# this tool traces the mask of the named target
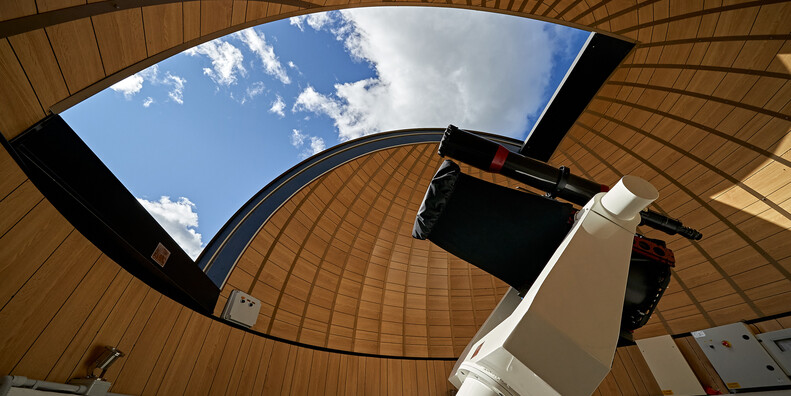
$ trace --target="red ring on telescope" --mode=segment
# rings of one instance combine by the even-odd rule
[[[499,145],[496,153],[492,160],[492,161],[489,167],[489,171],[492,172],[499,173],[503,166],[510,151],[501,145]]]

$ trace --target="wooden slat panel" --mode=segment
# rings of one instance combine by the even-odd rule
[[[142,10],[138,9],[129,10],[92,17],[95,33],[106,73],[111,74],[147,57],[146,44],[146,37],[143,30]]]
[[[64,219],[48,201],[44,200],[37,205],[31,211],[0,239],[0,306],[5,306],[11,298],[38,269],[66,238],[73,229],[69,223]]]
[[[201,2],[201,35],[209,34],[227,27],[230,25],[234,0],[205,0]]]
[[[0,213],[5,214],[0,219],[0,236],[4,235],[12,227],[28,213],[34,207],[43,200],[43,195],[33,185],[28,179],[14,190],[4,199],[0,201]]]
[[[0,20],[7,20],[37,13],[36,4],[35,0],[22,0],[18,1],[8,1],[0,2]]]
[[[1,39],[0,44],[0,80],[4,82],[0,86],[0,131],[6,139],[11,139],[23,131],[45,115],[27,78],[24,71],[7,39]]]
[[[200,36],[201,8],[201,1],[185,1],[182,6],[184,33],[184,41],[194,40]]]
[[[86,19],[74,21],[48,27],[46,31],[69,90],[73,94],[105,76],[104,68],[91,21]]]
[[[86,3],[86,0],[36,0],[37,7],[39,12],[43,12],[50,11],[58,9],[71,7],[81,5]]]
[[[120,268],[104,255],[89,270],[77,285],[40,334],[36,333],[30,323],[24,323],[24,332],[31,336],[38,337],[12,371],[33,378],[45,378],[55,365],[68,346],[72,339],[85,324],[88,317],[107,290]],[[72,249],[67,253],[74,255],[84,264],[88,262],[89,257],[77,256],[81,253]],[[54,293],[48,295],[44,305],[57,306]],[[29,284],[37,293],[43,294],[41,285]],[[28,309],[32,309],[31,300],[22,300],[23,305]],[[48,317],[43,310],[36,313],[44,318]],[[2,308],[4,313],[12,309],[13,305]],[[67,290],[65,282],[56,286]],[[69,245],[64,244],[60,249],[69,249]],[[5,360],[10,360],[11,355],[5,355]],[[65,269],[59,266],[57,270]],[[72,271],[79,271],[76,267]],[[22,341],[16,338],[17,343]]]
[[[145,29],[146,48],[149,56],[151,56],[182,43],[184,40],[184,29],[181,3],[142,7],[143,22]]]
[[[0,201],[4,200],[10,194],[19,187],[27,180],[26,176],[13,159],[5,148],[0,148]],[[4,234],[7,229],[0,234],[0,235]]]
[[[34,31],[10,37],[10,42],[35,91],[38,98],[43,108],[46,109],[69,95],[64,79],[44,29]]]
[[[173,331],[182,308],[176,303],[168,299],[163,299],[152,314],[141,334],[138,341],[134,346],[133,353],[128,353],[123,369],[116,371],[118,378],[113,384],[115,392],[124,392],[130,394],[142,394],[147,382],[151,375],[159,359],[153,359],[152,357],[159,357],[163,350],[169,334]]]

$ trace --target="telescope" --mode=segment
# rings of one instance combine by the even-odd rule
[[[438,154],[443,157],[449,157],[485,171],[501,174],[547,193],[550,198],[561,198],[583,207],[597,193],[609,191],[609,187],[571,174],[569,168],[562,166],[556,168],[542,162],[511,151],[499,144],[470,132],[461,129],[449,124],[440,143]],[[680,221],[646,209],[640,213],[641,219],[640,225],[645,225],[671,235],[678,234],[688,239],[701,240],[702,234],[696,230],[684,226]]]
[[[616,346],[634,344],[632,332],[646,324],[669,283],[675,257],[663,241],[636,234],[637,225],[643,225],[696,240],[703,235],[677,220],[645,209],[659,194],[647,180],[626,175],[612,188],[574,175],[565,167],[557,168],[511,151],[494,142],[450,125],[440,142],[438,153],[482,170],[501,174],[546,193],[542,195],[505,187],[464,174],[458,164],[446,159],[440,166],[430,184],[415,220],[412,237],[428,240],[512,286],[458,359],[449,379],[459,390],[458,395],[480,396],[592,394],[610,370]]]

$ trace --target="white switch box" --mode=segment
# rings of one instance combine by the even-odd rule
[[[232,322],[248,327],[252,327],[256,323],[261,305],[259,300],[239,290],[232,291],[223,311],[221,317]]]
[[[791,328],[764,333],[756,335],[756,337],[762,344],[762,345],[770,354],[788,376],[791,376]]]
[[[739,390],[752,388],[786,386],[791,385],[791,382],[779,366],[760,344],[750,329],[743,323],[734,323],[691,333],[723,381],[730,390]]]

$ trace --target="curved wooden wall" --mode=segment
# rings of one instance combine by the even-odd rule
[[[87,365],[97,357],[104,345],[114,345],[127,354],[109,370],[107,380],[114,382],[112,391],[129,394],[306,395],[386,394],[393,395],[434,394],[445,395],[454,387],[446,380],[454,361],[439,360],[390,359],[340,354],[287,344],[237,329],[186,308],[155,291],[111,261],[69,224],[27,179],[4,150],[0,150],[0,163],[4,178],[0,178],[0,210],[4,215],[0,224],[0,335],[0,373],[59,382],[87,374]]]
[[[454,361],[380,358],[329,352],[280,342],[237,329],[184,307],[148,287],[105,256],[66,221],[29,181],[4,149],[0,149],[0,214],[0,311],[0,375],[10,374],[58,382],[87,374],[88,366],[106,345],[116,346],[127,354],[110,368],[106,378],[114,384],[111,391],[125,394],[196,395],[448,395],[455,388],[446,380]],[[659,390],[636,346],[617,351],[612,371],[595,395],[655,395]]]
[[[356,352],[401,356],[451,358],[459,355],[507,289],[507,285],[481,270],[462,261],[429,242],[412,239],[411,235],[416,209],[420,206],[429,182],[442,160],[436,153],[436,142],[401,146],[375,152],[346,163],[307,185],[271,216],[241,255],[223,290],[215,312],[219,315],[231,290],[240,289],[262,300],[262,310],[254,330],[312,345]],[[517,184],[506,178],[465,167],[465,172],[508,186]]]
[[[517,0],[430,2],[349,2],[334,0],[318,3],[290,0],[279,2],[217,0],[176,2],[80,17],[72,11],[94,9],[78,0],[24,0],[0,3],[0,27],[7,28],[7,21],[40,15],[74,20],[35,28],[0,40],[0,132],[10,139],[43,117],[51,108],[62,109],[159,60],[197,44],[247,26],[304,13],[355,6],[400,5],[452,6],[532,17],[617,35],[638,42],[634,51],[614,73],[582,115],[551,161],[607,184],[624,174],[642,175],[660,188],[661,197],[654,207],[704,231],[705,238],[700,243],[667,237],[678,258],[677,272],[651,323],[637,333],[638,337],[676,333],[791,311],[791,197],[790,176],[791,82],[791,1],[699,1]],[[76,325],[57,313],[67,308],[59,301],[73,301],[75,311],[86,308],[68,297],[91,292],[88,288],[73,286],[104,275],[83,269],[81,277],[63,268],[85,268],[81,257],[100,257],[41,196],[3,151],[0,155],[0,231],[0,280],[1,324],[14,331],[4,331],[2,371],[26,372],[6,353],[24,344],[43,356],[51,352],[43,340],[53,338],[62,351],[75,340],[93,336],[78,330],[43,336],[35,331],[55,324]],[[455,352],[462,336],[443,328],[438,336],[445,339],[443,348],[432,349],[433,344],[407,341],[406,334],[385,346],[379,330],[379,344],[360,347],[405,353]],[[133,316],[149,312],[141,303],[135,311],[113,310],[119,316],[132,315],[128,323],[144,328],[146,324]],[[121,340],[126,333],[116,329],[109,341]],[[325,345],[334,332],[331,326],[324,334]],[[112,1],[99,1],[96,6],[112,6]],[[302,311],[310,309],[312,302],[307,299]],[[411,197],[398,197],[398,202],[409,202]],[[427,298],[426,319],[432,310]],[[87,301],[108,301],[95,296]],[[337,311],[334,303],[323,308]]]

